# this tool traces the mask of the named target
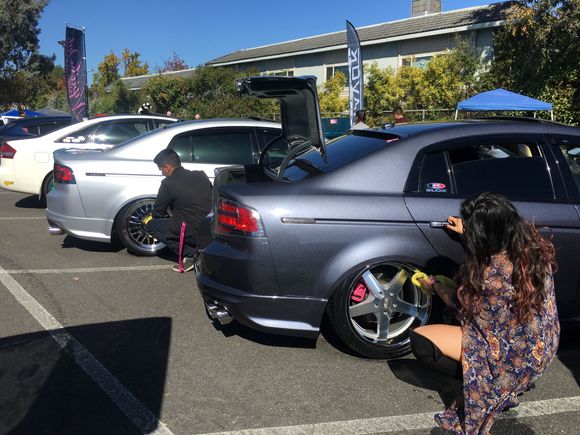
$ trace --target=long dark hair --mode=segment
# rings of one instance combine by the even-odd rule
[[[458,297],[461,303],[461,314],[465,320],[471,319],[475,313],[479,312],[481,305],[481,292],[484,270],[490,265],[492,256],[504,251],[513,265],[512,281],[515,291],[515,298],[512,309],[519,322],[528,322],[533,309],[540,310],[545,295],[544,282],[547,275],[556,270],[555,251],[552,243],[541,236],[534,225],[522,219],[512,203],[502,195],[493,193],[482,193],[466,200],[461,205],[461,214],[463,219],[465,244],[467,252],[467,260],[459,271],[460,286],[458,290]]]

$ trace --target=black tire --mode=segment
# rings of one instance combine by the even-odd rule
[[[46,200],[46,196],[53,190],[53,185],[54,181],[53,172],[51,171],[45,178],[43,181],[40,194],[40,199],[42,200]]]
[[[404,356],[410,352],[409,331],[418,326],[426,324],[430,315],[431,299],[423,294],[411,281],[413,268],[402,263],[388,262],[365,268],[348,279],[335,291],[328,304],[327,313],[329,324],[335,336],[350,350],[363,357],[375,359],[389,359]],[[379,326],[384,324],[388,318],[386,329]]]
[[[116,231],[119,242],[132,254],[143,256],[151,256],[155,255],[166,246],[162,243],[158,242],[155,238],[146,233],[141,226],[141,221],[146,215],[150,213],[155,202],[154,198],[145,198],[133,202],[125,206],[119,213],[116,220]]]

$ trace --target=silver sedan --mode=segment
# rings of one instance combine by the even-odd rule
[[[213,183],[214,169],[225,166],[256,163],[266,143],[281,134],[280,125],[274,122],[244,119],[215,119],[188,122],[167,126],[143,135],[106,151],[93,151],[69,149],[56,151],[54,155],[54,190],[47,195],[47,206],[46,213],[51,233],[65,233],[81,239],[106,242],[118,240],[134,254],[151,255],[163,248],[162,244],[142,231],[141,219],[151,211],[162,177],[153,160],[157,153],[167,147],[174,149],[180,156],[184,167],[191,170],[204,170]]]

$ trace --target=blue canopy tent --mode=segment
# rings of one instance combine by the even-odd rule
[[[550,111],[552,120],[553,120],[553,113],[552,104],[538,100],[500,88],[478,94],[461,102],[457,105],[455,117],[457,120],[458,110],[467,111]]]
[[[19,116],[19,112],[17,109],[13,109],[3,113],[0,113],[0,116],[4,116],[17,117]],[[32,117],[45,116],[45,114],[38,112],[36,112],[26,109],[24,111],[27,117]]]

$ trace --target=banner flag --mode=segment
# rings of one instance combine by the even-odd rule
[[[353,124],[356,111],[364,109],[364,98],[363,91],[364,87],[363,70],[362,58],[358,33],[352,24],[347,20],[346,23],[348,60],[349,80],[349,91],[350,97],[349,102],[351,127]]]
[[[87,73],[86,69],[85,38],[84,30],[81,30],[67,26],[66,29],[66,35],[64,47],[65,79],[69,104],[73,118],[77,121],[81,121],[83,118],[88,117]]]

